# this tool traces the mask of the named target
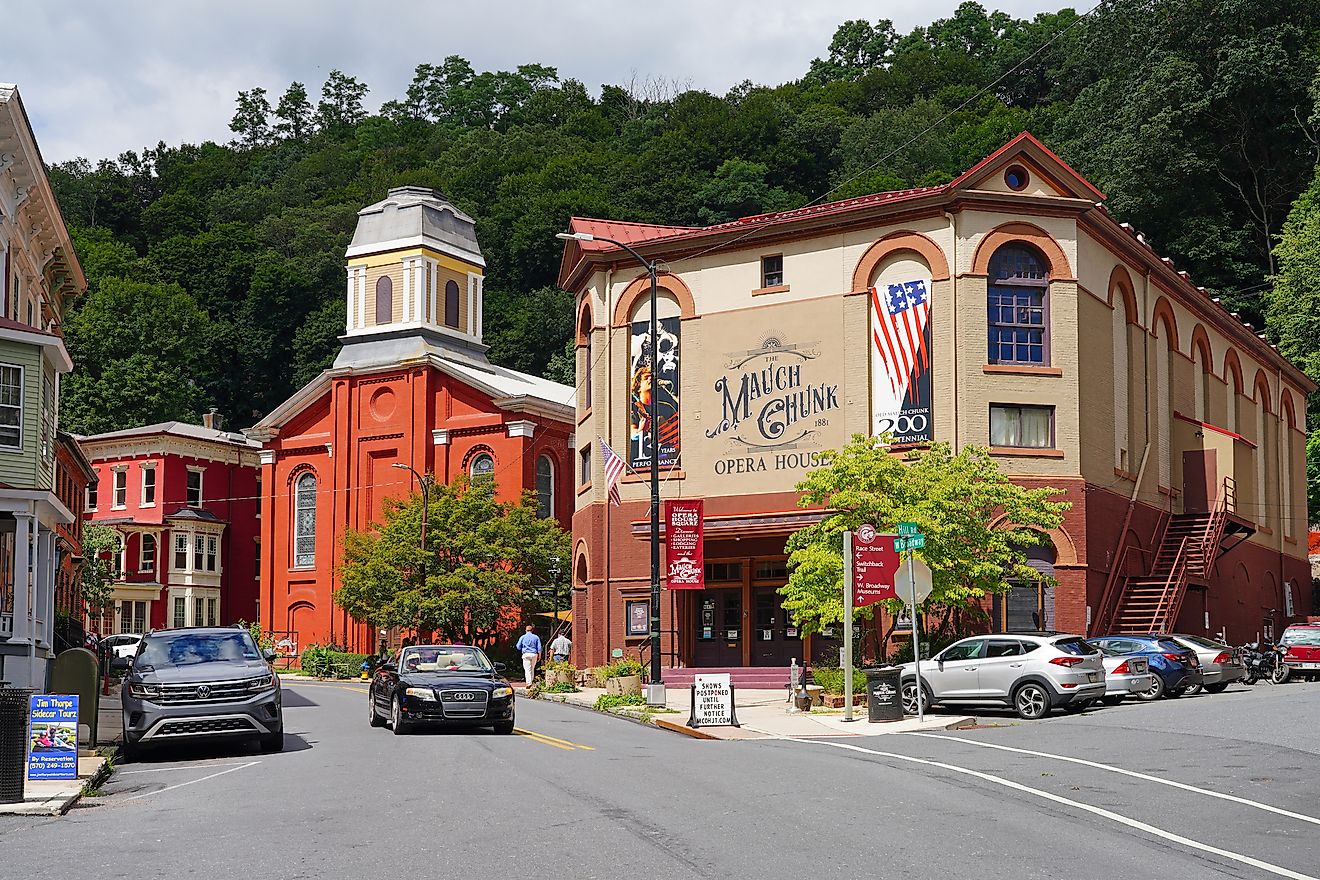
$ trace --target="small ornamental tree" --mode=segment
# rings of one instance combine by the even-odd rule
[[[421,495],[386,502],[383,518],[373,531],[350,532],[345,536],[341,583],[334,600],[354,617],[380,627],[398,627],[438,633],[443,637],[473,644],[489,641],[522,607],[536,602],[533,587],[550,584],[553,559],[568,560],[571,545],[570,536],[553,520],[538,517],[534,495],[528,491],[517,504],[496,502],[488,485],[461,477],[451,484],[431,485],[425,552],[421,549]]]
[[[94,622],[94,629],[100,629],[103,612],[110,604],[113,590],[112,583],[113,579],[111,562],[104,554],[112,554],[117,551],[119,538],[115,528],[103,525],[87,523],[83,527],[82,542],[84,561],[81,570],[82,599],[86,607],[86,612]]]
[[[868,436],[857,435],[840,451],[826,453],[826,466],[811,473],[797,487],[801,507],[824,506],[830,513],[822,522],[800,529],[787,541],[789,580],[779,591],[784,597],[784,607],[805,634],[843,621],[843,534],[867,522],[882,532],[893,532],[899,522],[915,522],[927,540],[919,554],[933,571],[933,591],[923,605],[928,614],[939,613],[938,626],[942,628],[971,610],[987,596],[1008,591],[1010,579],[1040,581],[1041,575],[1025,564],[1024,548],[1048,542],[1043,531],[1058,528],[1071,503],[1055,499],[1063,492],[1054,488],[1026,488],[1010,482],[984,448],[968,446],[955,455],[948,444],[934,443],[929,448],[898,455]],[[904,606],[898,600],[885,600],[886,609],[895,614]],[[872,608],[857,609],[855,616],[870,619]]]

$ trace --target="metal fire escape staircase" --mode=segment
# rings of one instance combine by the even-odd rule
[[[1234,515],[1236,508],[1235,482],[1226,477],[1213,511],[1177,514],[1167,518],[1157,552],[1147,574],[1125,577],[1115,602],[1111,598],[1112,590],[1107,590],[1093,634],[1169,632],[1174,628],[1189,585],[1194,581],[1206,586],[1218,558],[1248,538],[1256,530]],[[1238,539],[1225,547],[1225,537]],[[1119,561],[1124,558],[1121,547]]]

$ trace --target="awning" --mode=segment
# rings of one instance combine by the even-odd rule
[[[572,610],[562,610],[554,613],[550,612],[539,612],[533,616],[552,618],[562,622],[572,622]]]

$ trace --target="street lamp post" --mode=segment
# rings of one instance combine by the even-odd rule
[[[427,477],[403,462],[394,462],[391,467],[408,470],[420,483],[423,506],[420,525],[421,575],[423,588],[425,589],[427,553],[427,525],[429,517],[429,485]]]
[[[620,247],[644,266],[648,272],[650,285],[650,334],[652,365],[652,389],[648,414],[650,426],[650,562],[651,566],[650,579],[650,683],[646,701],[651,705],[664,705],[666,701],[661,668],[660,645],[660,613],[659,486],[659,453],[658,396],[655,392],[655,378],[654,365],[657,348],[658,323],[657,318],[657,263],[647,259],[630,246],[620,241],[587,233],[557,233],[557,239],[584,241],[599,240]]]

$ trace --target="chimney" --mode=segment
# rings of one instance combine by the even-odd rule
[[[205,428],[216,430],[223,430],[223,417],[218,412],[217,408],[213,407],[202,416],[202,423]]]

